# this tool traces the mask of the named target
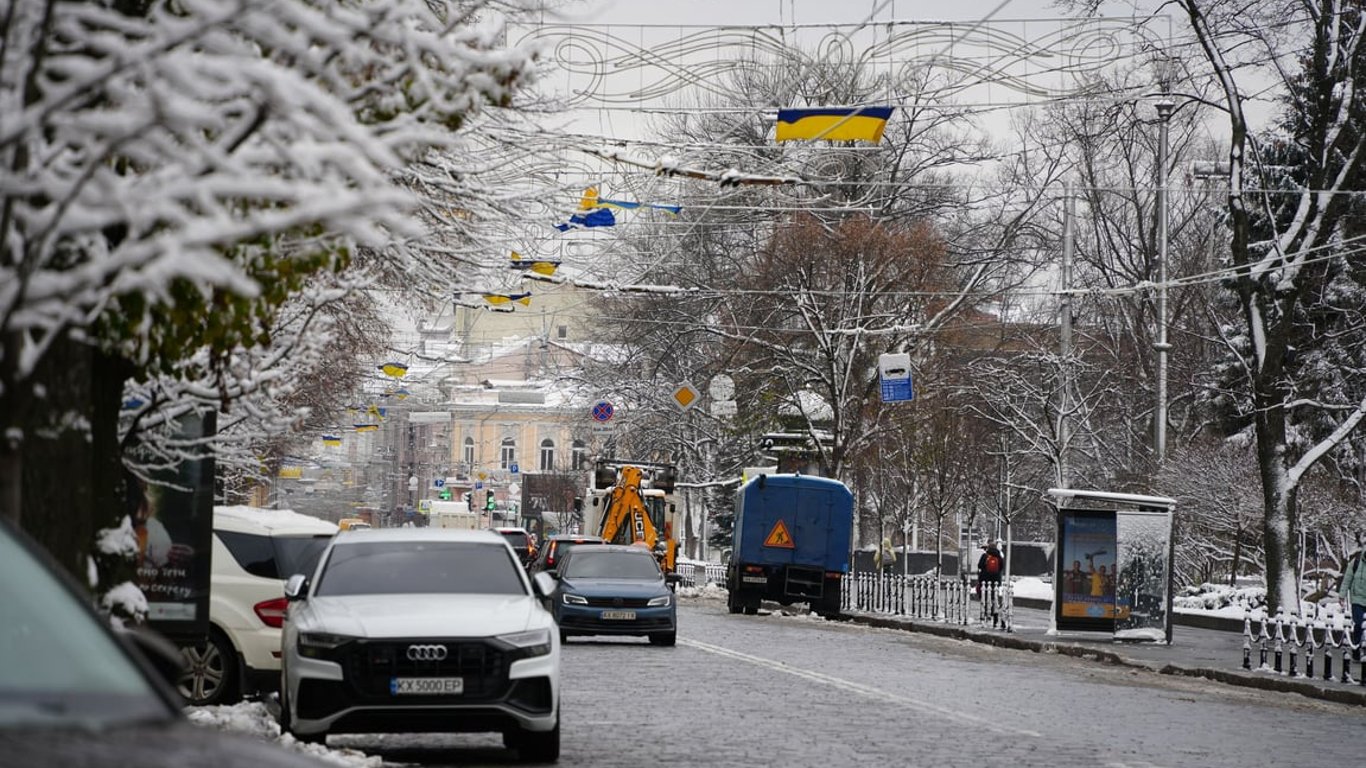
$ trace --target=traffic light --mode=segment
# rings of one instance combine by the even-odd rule
[[[487,492],[484,510],[491,511],[495,510],[496,502],[494,492],[491,490]]]
[[[448,501],[452,499],[452,492],[448,489],[443,488],[439,494],[439,499],[442,500]]]

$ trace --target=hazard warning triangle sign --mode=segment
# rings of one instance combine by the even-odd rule
[[[774,526],[764,542],[764,546],[770,547],[794,549],[795,545],[791,535],[783,520],[779,519]]]

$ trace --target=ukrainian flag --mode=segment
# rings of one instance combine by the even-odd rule
[[[528,293],[518,294],[500,294],[488,293],[482,294],[485,301],[494,306],[504,306],[516,303],[525,306],[530,306],[532,293]]]
[[[779,109],[776,136],[778,142],[795,140],[866,141],[879,144],[887,121],[891,114],[893,107],[855,107],[847,108]]]
[[[681,206],[676,205],[653,203],[646,203],[600,198],[597,187],[588,187],[580,201],[580,209],[589,210],[597,208],[615,208],[623,210],[637,210],[643,207],[658,210],[662,210],[674,215],[681,213]]]
[[[354,430],[359,433],[376,431],[379,429],[379,425],[375,424],[362,424],[358,423],[353,425]]]
[[[327,434],[322,436],[322,441],[324,446],[333,447],[337,447],[342,445],[342,438],[339,436]]]
[[[512,252],[511,256],[512,260],[511,265],[512,269],[526,270],[548,276],[553,275],[556,270],[561,263],[560,261],[538,260],[523,257],[516,252]]]

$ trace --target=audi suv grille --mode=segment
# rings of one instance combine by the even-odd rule
[[[461,677],[464,681],[464,692],[459,698],[463,701],[494,699],[504,695],[508,686],[506,653],[484,640],[423,640],[354,643],[348,647],[343,663],[347,679],[359,695],[391,699],[390,682],[392,677]],[[434,658],[440,653],[432,653],[436,646],[445,646],[445,658]],[[413,654],[417,659],[409,659],[410,645],[422,650]]]

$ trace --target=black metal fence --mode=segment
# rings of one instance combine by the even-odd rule
[[[1243,669],[1253,670],[1252,657],[1255,646],[1258,656],[1257,669],[1287,675],[1292,678],[1301,677],[1313,679],[1316,675],[1327,681],[1366,686],[1366,662],[1362,661],[1361,642],[1352,642],[1350,620],[1345,627],[1340,623],[1279,614],[1270,618],[1263,615],[1258,621],[1259,627],[1254,634],[1252,615],[1248,613],[1244,620]],[[1356,678],[1351,675],[1353,662],[1358,665]],[[1335,654],[1339,657],[1335,666]]]

